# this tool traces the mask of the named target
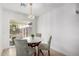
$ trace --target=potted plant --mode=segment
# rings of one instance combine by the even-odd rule
[[[31,34],[32,39],[34,39],[34,34]]]

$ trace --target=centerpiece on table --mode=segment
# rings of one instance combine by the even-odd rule
[[[31,34],[32,40],[34,39],[35,35],[33,34]]]

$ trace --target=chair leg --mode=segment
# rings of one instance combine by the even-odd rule
[[[48,56],[50,56],[50,50],[48,50]]]
[[[36,52],[34,52],[34,56],[36,56]]]
[[[40,54],[40,52],[38,48],[38,57]]]
[[[38,50],[42,53],[43,57],[44,55],[41,49]]]

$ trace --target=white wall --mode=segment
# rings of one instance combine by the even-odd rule
[[[61,7],[53,10],[45,14],[40,16],[38,20],[38,28],[37,32],[43,33],[42,34],[42,38],[44,42],[48,40],[49,34],[52,34],[53,37],[51,47],[52,48],[61,52],[67,55],[79,55],[79,42],[78,44],[79,40],[79,15],[75,13],[76,7],[76,5],[74,4],[66,4]]]
[[[50,34],[51,30],[50,31],[51,26],[50,28],[50,23],[51,19],[49,18],[51,18],[50,13],[47,13],[39,17],[37,25],[37,32],[42,33],[42,40],[45,42],[49,41],[48,40],[48,35]]]
[[[0,54],[1,56],[2,48],[2,39],[1,41],[2,37],[2,9],[0,5]]]

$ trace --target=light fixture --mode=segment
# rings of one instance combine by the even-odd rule
[[[34,19],[36,17],[32,15],[32,3],[29,3],[29,7],[30,11],[29,9],[29,14],[28,18],[30,19]]]
[[[30,15],[26,16],[28,17],[26,18],[33,19],[36,17],[32,15],[32,6],[33,8],[32,3],[28,3],[28,5],[24,3],[21,3],[21,6],[26,7],[26,5],[29,9],[28,8],[29,12],[28,14]]]
[[[21,3],[21,6],[25,7],[27,5],[25,3]]]
[[[77,10],[76,9],[76,14],[79,14],[79,11]]]

